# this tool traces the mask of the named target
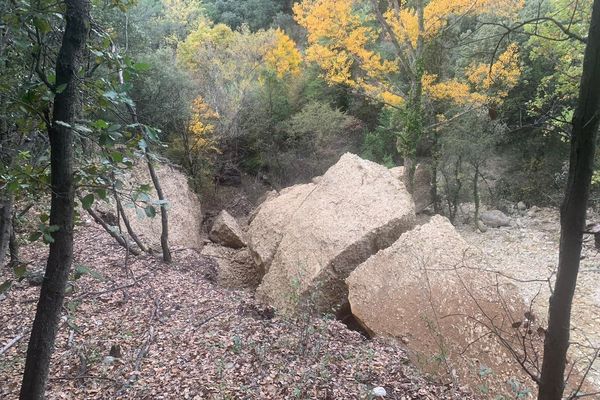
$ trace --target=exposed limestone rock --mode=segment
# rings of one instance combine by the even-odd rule
[[[502,211],[498,210],[492,210],[490,211],[485,211],[480,214],[480,220],[486,225],[493,228],[496,228],[504,226],[510,226],[510,218],[503,213]]]
[[[481,368],[488,369],[494,373],[486,377],[486,384],[501,393],[511,376],[522,377],[518,364],[511,362],[511,356],[496,337],[479,321],[495,326],[505,332],[507,341],[515,339],[513,324],[527,309],[515,287],[508,282],[498,282],[494,274],[482,270],[483,260],[480,253],[470,248],[446,218],[434,215],[428,223],[404,234],[390,247],[377,253],[355,269],[346,281],[349,289],[349,301],[353,315],[370,331],[375,334],[400,338],[406,343],[415,360],[423,369],[443,375],[450,369],[456,371],[460,382],[479,384]],[[441,363],[433,361],[439,354],[444,354],[445,362]]]
[[[171,166],[156,163],[155,167],[163,192],[168,203],[169,231],[169,242],[172,247],[200,248],[202,243],[201,227],[202,223],[202,215],[200,203],[196,194],[192,191],[184,174]],[[154,248],[160,249],[161,221],[159,205],[155,205],[156,216],[152,218],[145,217],[143,210],[134,207],[123,197],[125,211],[135,232],[149,245]],[[122,178],[126,182],[130,183],[130,189],[134,189],[140,185],[145,184],[151,186],[150,196],[152,201],[157,201],[158,197],[154,189],[145,162],[134,167],[133,171]]]
[[[235,219],[226,210],[222,210],[215,220],[208,237],[214,242],[230,248],[241,248],[246,246],[246,242],[244,238],[244,233]]]
[[[404,184],[406,182],[405,179],[405,167],[403,166],[398,166],[390,169],[390,173],[397,179],[401,180]]]
[[[207,243],[200,254],[210,257],[216,261],[217,265],[217,283],[221,286],[232,289],[255,289],[260,282],[261,276],[247,248],[239,249],[234,249],[218,245],[211,243]]]
[[[301,303],[309,301],[312,309],[318,311],[329,311],[346,300],[347,290],[344,280],[356,266],[381,249],[388,247],[404,232],[414,227],[415,219],[413,203],[402,182],[395,178],[387,168],[354,155],[347,153],[319,179],[317,184],[299,185],[283,191],[280,196],[262,205],[260,210],[250,227],[250,248],[267,272],[256,294],[283,311],[293,311]]]
[[[251,222],[247,232],[248,244],[253,258],[256,264],[260,268],[266,273],[282,238],[284,231],[292,216],[300,207],[302,203],[315,187],[315,184],[305,184],[301,185],[297,185],[281,190],[278,194],[275,192],[270,192],[266,199],[259,207]]]

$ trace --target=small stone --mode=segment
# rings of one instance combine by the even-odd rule
[[[487,232],[488,228],[482,221],[478,221],[477,224],[478,230],[482,233],[483,233]]]
[[[116,344],[114,345],[112,345],[109,354],[109,356],[115,358],[120,358],[122,357],[120,345]]]
[[[524,202],[520,201],[517,204],[517,209],[520,211],[525,211],[527,208],[526,204]]]
[[[111,356],[105,356],[102,362],[105,365],[109,366],[113,364],[115,362],[116,358]]]
[[[379,397],[384,397],[388,394],[387,393],[384,387],[379,386],[374,388],[373,387],[372,393],[374,396]]]
[[[481,221],[488,227],[496,228],[506,226],[510,226],[510,219],[502,211],[498,210],[493,210],[489,211],[481,212],[480,217]]]

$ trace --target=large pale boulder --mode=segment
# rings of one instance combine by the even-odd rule
[[[169,242],[172,247],[200,248],[203,242],[201,233],[202,217],[200,202],[197,196],[188,185],[187,177],[180,171],[168,165],[156,163],[155,169],[167,202],[167,209],[169,220]],[[153,248],[160,249],[160,238],[162,230],[159,204],[155,204],[156,216],[152,218],[146,217],[138,201],[136,206],[124,196],[123,200],[125,211],[134,230],[143,240]],[[154,203],[159,199],[154,188],[147,167],[145,163],[139,163],[121,179],[129,186],[123,189],[135,191],[140,185],[148,185],[151,189],[149,193],[150,197],[149,203]]]
[[[278,193],[274,192],[270,192],[264,202],[260,205],[252,219],[247,232],[248,246],[255,262],[266,274],[283,236],[284,231],[292,217],[300,207],[302,203],[311,192],[315,189],[315,184],[306,184],[296,185],[282,190]]]
[[[276,198],[263,205],[250,227],[250,247],[254,253],[261,254],[260,259],[265,265],[266,274],[256,294],[283,311],[294,311],[300,303],[310,303],[311,310],[328,311],[346,301],[347,290],[344,280],[356,266],[378,251],[394,243],[401,234],[415,226],[415,216],[413,203],[403,183],[394,177],[387,168],[354,155],[347,153],[319,179],[317,183],[292,187]],[[259,238],[268,235],[276,235],[267,246],[257,247],[260,243]],[[257,222],[265,226],[256,227]]]
[[[514,286],[486,270],[480,253],[470,248],[446,218],[434,215],[429,222],[404,234],[392,246],[377,253],[355,269],[347,280],[351,310],[356,319],[374,334],[402,338],[418,364],[426,371],[443,375],[449,372],[457,375],[459,382],[476,386],[480,384],[495,388],[492,392],[498,394],[509,388],[505,383],[512,377],[523,378],[520,368],[493,332],[496,328],[518,350],[521,344],[511,342],[519,336],[513,325],[527,309]]]
[[[244,237],[244,233],[234,217],[229,214],[226,210],[222,210],[217,217],[214,222],[210,232],[209,233],[209,238],[214,242],[230,248],[241,248],[246,246]]]

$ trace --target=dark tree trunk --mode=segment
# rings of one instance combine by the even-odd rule
[[[10,261],[9,265],[14,268],[20,263],[19,254],[19,245],[16,233],[17,221],[16,214],[13,214],[11,234],[10,235],[9,245]]]
[[[113,188],[113,194],[116,202],[117,208],[118,213],[123,221],[124,224],[129,235],[135,242],[142,252],[149,253],[149,249],[141,240],[137,235],[133,229],[126,214],[121,202],[117,191]]]
[[[473,180],[473,197],[475,209],[474,212],[474,226],[476,230],[478,229],[479,225],[478,226],[480,209],[480,205],[479,184],[478,186],[479,176],[480,172],[479,165],[475,165],[474,168],[475,168]]]
[[[561,400],[565,385],[564,376],[567,350],[569,346],[571,307],[577,281],[588,200],[594,161],[596,137],[599,123],[600,95],[600,0],[594,0],[592,16],[584,60],[578,104],[572,122],[570,165],[565,196],[561,209],[561,231],[558,270],[554,292],[550,299],[548,328],[544,345],[544,354],[538,400]]]
[[[51,157],[51,186],[52,192],[50,218],[50,224],[59,228],[53,235],[53,241],[50,245],[45,274],[27,352],[26,362],[20,395],[21,400],[43,400],[51,355],[53,351],[64,295],[65,288],[73,257],[73,226],[74,204],[73,163],[73,135],[71,129],[56,121],[72,124],[76,107],[78,80],[76,76],[90,27],[89,4],[88,0],[64,0],[66,7],[66,24],[61,46],[56,63],[56,86],[66,85],[65,89],[54,96],[52,124],[49,129],[49,134]]]
[[[12,230],[13,208],[13,198],[11,195],[7,195],[3,198],[0,197],[0,267],[4,266],[6,256],[9,246],[10,239]]]
[[[161,202],[160,206],[161,216],[161,238],[160,238],[163,255],[163,261],[169,264],[172,260],[172,257],[168,241],[168,231],[169,233],[168,222],[167,205],[164,203],[166,199],[165,200],[164,194],[154,167],[149,154],[146,153],[147,164],[151,178],[159,199]]]

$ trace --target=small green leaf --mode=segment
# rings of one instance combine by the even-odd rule
[[[23,278],[26,274],[27,272],[26,265],[19,265],[13,269],[16,278],[19,279]]]
[[[101,119],[98,119],[92,123],[92,125],[94,128],[102,130],[103,129],[107,129],[109,126],[108,122],[105,121]]]
[[[133,69],[138,72],[143,72],[147,71],[151,69],[151,65],[147,63],[138,62],[138,63],[133,64]]]
[[[50,244],[54,243],[54,239],[51,234],[47,233],[44,233],[43,235],[43,239],[44,243],[49,244]]]
[[[11,288],[12,284],[12,280],[8,280],[1,284],[0,285],[0,294],[2,294],[9,290]]]
[[[107,200],[107,191],[104,189],[96,189],[95,192],[98,197],[103,200]]]
[[[146,216],[150,218],[154,218],[156,215],[156,210],[153,206],[149,206],[144,209]]]
[[[89,275],[93,278],[99,281],[104,281],[105,279],[103,275],[87,266],[83,265],[77,265],[74,271],[74,275],[75,279],[79,279],[81,276],[85,275]]]
[[[90,193],[81,199],[81,203],[83,208],[87,210],[90,209],[94,202],[95,198],[94,194],[92,194]]]
[[[51,26],[49,22],[45,19],[40,17],[34,17],[33,19],[33,23],[36,28],[41,32],[43,33],[47,33],[51,31]]]
[[[123,161],[124,157],[122,153],[118,152],[114,151],[116,152],[111,152],[111,154],[110,155],[114,162],[119,163]]]
[[[34,232],[33,233],[29,235],[28,239],[30,242],[34,242],[38,240],[39,240],[42,235],[42,232],[38,232]]]
[[[60,227],[56,225],[51,225],[46,228],[46,231],[51,233],[56,232],[60,230]]]

